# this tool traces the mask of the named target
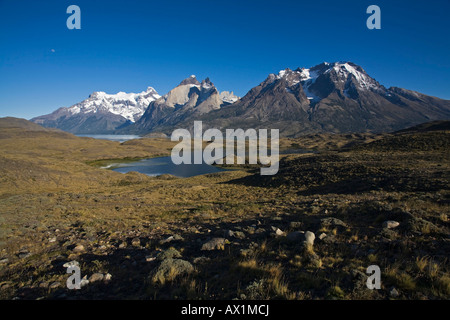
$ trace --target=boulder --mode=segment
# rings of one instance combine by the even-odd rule
[[[224,238],[213,238],[213,239],[203,244],[201,250],[203,251],[220,250],[224,250],[225,242],[226,244],[226,239]]]
[[[393,229],[399,226],[400,224],[399,222],[391,220],[387,220],[389,221],[384,221],[382,225],[384,227],[382,228]]]

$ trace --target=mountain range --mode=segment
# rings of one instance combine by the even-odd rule
[[[205,128],[212,127],[221,129],[230,128],[279,128],[281,135],[294,137],[305,134],[325,132],[332,133],[361,132],[386,132],[398,130],[428,121],[450,119],[450,101],[395,87],[387,88],[373,78],[361,67],[351,62],[341,62],[329,63],[325,62],[311,68],[286,69],[274,74],[269,74],[265,80],[253,88],[242,99],[229,92],[219,92],[208,77],[200,83],[195,76],[190,76],[164,96],[159,96],[153,88],[139,94],[131,94],[119,93],[115,95],[95,92],[87,99],[69,108],[60,108],[51,114],[31,119],[35,122],[48,127],[54,127],[74,133],[128,133],[143,134],[159,132],[169,134],[176,128],[192,128],[194,120],[202,120]]]

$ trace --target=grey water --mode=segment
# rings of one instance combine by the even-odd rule
[[[170,174],[179,177],[190,177],[205,174],[225,171],[227,170],[204,163],[200,164],[184,164],[176,165],[172,162],[171,157],[158,157],[156,158],[150,158],[128,163],[114,164],[112,170],[117,172],[124,173],[135,171],[151,176],[156,176],[164,174]]]
[[[105,140],[116,141],[121,143],[129,140],[141,138],[140,137],[139,135],[122,135],[102,134],[78,134],[75,136],[82,137],[88,137],[92,138]]]

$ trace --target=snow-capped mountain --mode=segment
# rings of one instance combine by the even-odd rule
[[[108,133],[112,132],[124,124],[136,122],[142,116],[150,103],[161,97],[152,87],[148,87],[147,90],[140,93],[130,93],[120,92],[116,94],[108,94],[104,92],[93,92],[87,99],[68,108],[63,107],[50,114],[34,118],[32,121],[47,127],[53,127],[74,133]]]
[[[386,89],[375,80],[368,75],[364,69],[357,65],[351,62],[339,62],[331,63],[325,62],[309,69],[303,68],[299,68],[295,70],[286,69],[280,71],[277,75],[273,74],[269,75],[268,82],[284,79],[288,89],[300,83],[304,92],[309,100],[313,103],[317,102],[326,97],[329,93],[321,87],[321,82],[316,83],[320,76],[328,75],[333,82],[335,89],[342,90],[348,97],[355,85],[361,90],[365,90],[380,93],[387,93]]]
[[[297,136],[303,134],[322,132],[383,132],[396,130],[428,121],[450,119],[450,101],[429,96],[413,91],[393,87],[387,89],[372,77],[361,67],[351,62],[341,62],[329,63],[325,62],[310,68],[285,69],[269,75],[262,83],[252,89],[242,98],[233,104],[211,112],[203,116],[204,126],[219,128],[235,127],[246,128],[279,128],[281,134],[287,136]]]
[[[89,98],[67,109],[71,114],[86,113],[94,113],[99,111],[100,109],[114,114],[119,115],[132,122],[134,122],[141,117],[150,103],[160,97],[154,88],[148,86],[147,90],[140,93],[130,93],[120,92],[116,94],[108,94],[104,92],[95,92],[89,96]]]

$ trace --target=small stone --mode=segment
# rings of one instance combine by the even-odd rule
[[[4,264],[9,262],[9,259],[7,258],[2,259],[0,260],[0,264]]]
[[[314,245],[315,235],[313,232],[309,231],[308,230],[305,234],[305,244],[310,245]]]
[[[60,287],[61,285],[61,283],[59,282],[54,282],[50,284],[49,287],[50,289],[54,289]]]
[[[80,287],[83,287],[89,284],[89,280],[85,279],[82,279],[80,282]]]
[[[146,262],[151,262],[156,260],[156,257],[150,256],[146,256],[145,258]]]
[[[395,298],[399,296],[400,295],[398,291],[397,291],[395,287],[393,287],[390,291],[390,293],[389,293],[391,297]]]
[[[47,282],[40,282],[38,286],[40,288],[48,289],[47,288],[49,287],[49,283]]]
[[[64,264],[63,265],[64,268],[73,267],[78,267],[79,265],[80,264],[76,261],[75,260],[68,262]]]
[[[392,229],[393,229],[399,226],[400,224],[399,222],[390,220],[388,221],[383,222],[383,228]]]
[[[122,249],[126,248],[127,246],[128,245],[124,242],[123,241],[120,245],[119,243],[119,248]]]
[[[165,239],[160,241],[160,244],[163,244],[168,243],[174,241],[181,240],[185,240],[179,235],[172,235]]]
[[[104,281],[110,281],[112,279],[112,275],[109,273],[107,273],[104,278]]]
[[[327,234],[323,233],[322,232],[319,236],[319,239],[322,240],[326,237],[327,237]]]
[[[89,282],[93,282],[102,281],[104,279],[104,275],[101,273],[94,273],[94,275],[93,273],[89,279]]]
[[[52,243],[56,242],[57,238],[56,237],[52,237],[54,238],[50,238],[49,241],[48,239],[49,243]]]
[[[234,237],[238,239],[245,239],[245,235],[244,232],[240,231],[235,231],[234,233]]]
[[[295,229],[301,228],[303,224],[302,222],[298,221],[292,221],[294,222],[290,222],[290,228]]]
[[[321,219],[321,225],[324,227],[335,227],[337,226],[346,228],[349,226],[341,220],[336,218],[330,217],[327,218],[325,218]]]
[[[78,253],[84,252],[85,251],[85,247],[82,245],[77,245],[73,250],[73,252]]]
[[[140,247],[140,240],[139,238],[136,238],[132,239],[132,243],[131,241],[132,246],[139,247]]]
[[[224,250],[224,247],[226,242],[225,238],[213,238],[213,239],[203,244],[201,250],[203,251],[208,250],[206,251],[217,250]]]
[[[32,255],[31,254],[31,253],[25,251],[23,252],[19,252],[18,256],[20,259],[24,259]]]

